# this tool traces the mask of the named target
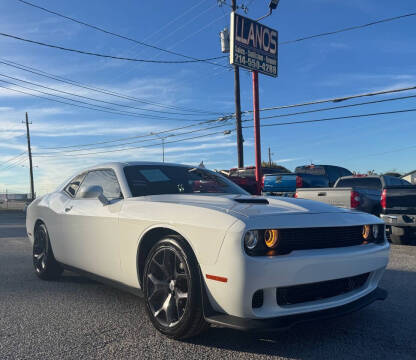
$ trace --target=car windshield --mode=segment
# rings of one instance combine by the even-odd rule
[[[137,197],[149,195],[170,194],[210,193],[242,194],[247,195],[248,193],[237,185],[220,175],[202,168],[168,165],[133,165],[124,167],[124,172],[133,197]]]

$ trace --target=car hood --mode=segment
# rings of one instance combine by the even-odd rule
[[[193,206],[215,210],[233,214],[237,214],[244,217],[252,217],[274,215],[304,214],[333,213],[339,213],[352,212],[349,210],[339,208],[315,201],[281,197],[265,197],[245,195],[211,194],[168,194],[166,195],[153,195],[134,199],[147,201],[178,204]]]

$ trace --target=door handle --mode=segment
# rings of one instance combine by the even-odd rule
[[[318,196],[326,196],[326,192],[320,192],[319,191]]]
[[[65,212],[69,212],[72,208],[74,206],[69,206],[71,207],[66,207],[65,210]]]

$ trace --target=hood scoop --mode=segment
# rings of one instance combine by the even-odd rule
[[[254,204],[269,204],[269,202],[267,199],[257,198],[236,198],[233,200],[239,203]]]

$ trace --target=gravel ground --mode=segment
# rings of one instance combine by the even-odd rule
[[[198,338],[183,342],[167,339],[155,331],[146,318],[142,300],[131,295],[68,272],[57,282],[40,281],[33,272],[31,260],[31,248],[25,234],[23,213],[0,211],[0,359],[88,359],[92,358],[109,359],[219,359],[249,358],[316,359],[416,359],[416,345],[413,339],[416,329],[416,247],[393,246],[390,263],[382,282],[381,286],[389,291],[389,298],[383,302],[377,302],[359,312],[340,319],[301,325],[285,333],[270,333],[259,335],[243,333],[227,329],[212,328]]]

